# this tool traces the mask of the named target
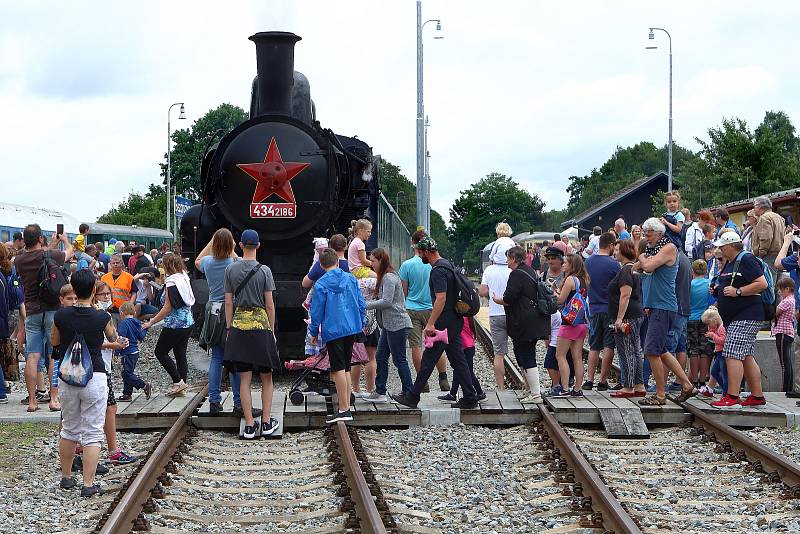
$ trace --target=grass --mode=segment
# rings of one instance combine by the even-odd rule
[[[9,479],[14,477],[23,463],[30,446],[34,446],[38,439],[50,437],[56,432],[58,425],[49,423],[5,423],[0,426],[0,443],[5,444],[0,449],[0,479]]]

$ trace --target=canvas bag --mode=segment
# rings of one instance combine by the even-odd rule
[[[58,377],[68,384],[78,387],[85,387],[91,379],[93,375],[93,367],[88,346],[84,337],[82,334],[76,334],[75,338],[71,341],[67,347],[59,368]]]

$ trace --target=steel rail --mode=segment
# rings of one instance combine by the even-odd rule
[[[526,384],[526,380],[509,355],[505,355],[504,360],[506,382],[508,386],[518,388],[524,388]],[[479,342],[483,345],[489,359],[493,362],[493,351],[490,336],[483,325],[479,321],[474,320],[476,332]]]
[[[338,421],[334,429],[335,438],[339,449],[341,462],[351,491],[351,497],[357,512],[362,534],[387,534],[386,529],[362,470],[353,447],[347,428],[343,421]]]
[[[209,390],[206,383],[201,390],[197,392],[181,412],[178,418],[172,426],[165,434],[139,471],[119,498],[116,505],[102,525],[97,531],[101,534],[118,534],[131,532],[137,519],[150,495],[151,491],[155,486],[188,430],[188,422],[195,409],[202,404]]]

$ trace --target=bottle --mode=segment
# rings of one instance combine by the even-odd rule
[[[627,321],[623,321],[621,326],[618,330],[616,327],[613,323],[609,325],[609,329],[610,328],[626,335],[630,334],[631,330],[631,326],[629,322]]]

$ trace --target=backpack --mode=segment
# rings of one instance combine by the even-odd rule
[[[562,320],[562,324],[576,326],[587,323],[588,311],[588,303],[585,289],[580,286],[580,282],[577,277],[572,276],[576,287],[572,296],[565,303],[561,311]]]
[[[434,268],[444,268],[453,273],[454,277],[456,297],[455,311],[458,316],[465,317],[475,316],[480,309],[480,298],[473,282],[468,279],[462,274],[449,265],[438,265]]]
[[[88,346],[84,337],[82,334],[76,334],[74,339],[67,346],[60,364],[58,375],[59,378],[68,384],[79,387],[85,387],[91,379],[93,375],[93,368]]]
[[[49,250],[44,252],[43,257],[43,261],[38,274],[39,298],[43,304],[55,306],[60,304],[60,290],[67,282],[64,270],[53,258]]]
[[[4,281],[5,285],[6,300],[9,312],[16,309],[24,302],[24,289],[20,278],[16,271],[15,267],[12,267],[12,271],[10,275],[6,276]]]
[[[551,288],[541,279],[535,278],[525,271],[521,271],[532,280],[535,282],[537,290],[537,297],[533,307],[541,315],[550,317],[549,316],[556,312],[558,308],[556,298]]]
[[[759,264],[763,274],[767,283],[767,287],[760,294],[764,310],[765,321],[771,321],[775,315],[775,308],[776,296],[774,288],[774,279],[771,271],[763,260],[757,256],[753,255]],[[740,265],[741,259],[744,254],[753,254],[749,252],[743,251],[737,255],[733,266],[731,282],[732,283]]]

